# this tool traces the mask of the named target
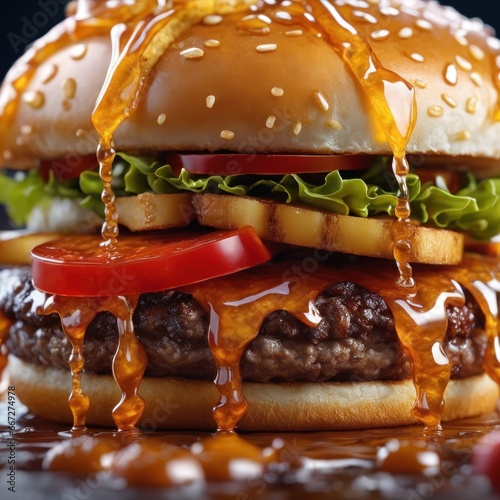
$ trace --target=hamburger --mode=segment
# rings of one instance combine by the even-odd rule
[[[176,3],[79,2],[68,6],[67,19],[42,38],[14,65],[3,83],[0,147],[3,166],[16,174],[2,176],[2,199],[13,219],[31,232],[3,243],[5,264],[17,263],[21,245],[33,246],[30,266],[10,266],[1,273],[0,300],[11,383],[33,414],[67,423],[187,429],[304,430],[351,429],[422,423],[434,429],[442,422],[492,411],[498,399],[497,324],[496,296],[499,280],[498,245],[494,238],[500,233],[499,168],[500,145],[499,68],[500,43],[490,28],[437,3],[420,0],[398,1],[211,2],[202,0]],[[202,244],[215,239],[223,249],[216,257]],[[243,255],[243,261],[222,269],[236,253]],[[99,232],[96,236],[68,235],[76,230]]]

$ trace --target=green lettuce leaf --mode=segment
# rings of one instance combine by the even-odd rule
[[[183,190],[199,193],[204,192],[275,197],[288,203],[303,202],[335,213],[364,217],[376,215],[394,215],[398,193],[394,178],[387,164],[387,159],[380,159],[360,178],[343,178],[339,170],[326,174],[321,182],[313,184],[298,174],[293,174],[264,179],[251,176],[208,176],[193,175],[183,169],[177,176],[168,164],[161,166],[155,159],[121,154],[120,158],[129,164],[124,184],[125,191],[129,193],[145,192],[146,185],[152,192],[165,193]],[[478,181],[470,174],[467,185],[455,194],[451,194],[442,178],[438,186],[430,182],[423,184],[415,173],[410,173],[407,177],[408,190],[413,219],[436,227],[460,230],[467,232],[477,239],[490,239],[500,233],[500,178]]]
[[[10,176],[0,171],[0,203],[6,207],[7,213],[13,224],[20,227],[25,225],[33,209],[38,206],[46,206],[50,204],[54,198],[67,198],[76,199],[80,197],[81,193],[78,185],[78,181],[70,181],[58,182],[52,174],[46,182],[37,171],[32,170],[25,173],[17,172],[15,176]]]
[[[302,202],[335,213],[363,217],[381,215],[394,215],[398,194],[398,187],[388,165],[388,158],[380,158],[359,178],[350,178],[336,170],[325,175],[303,176],[296,174],[269,177],[265,179],[253,175],[207,176],[191,174],[183,169],[177,175],[169,165],[163,165],[155,156],[140,156],[118,153],[113,169],[113,186],[116,196],[132,195],[145,192],[170,193],[182,191],[218,193],[267,197],[290,203]],[[456,193],[451,193],[443,179],[438,179],[435,185],[431,182],[423,183],[415,173],[407,175],[407,182],[412,218],[425,224],[467,232],[477,239],[490,239],[500,233],[500,178],[479,181],[469,174],[467,185]],[[16,223],[23,224],[34,206],[40,203],[49,202],[54,193],[60,196],[80,197],[83,206],[103,215],[103,205],[101,201],[102,183],[96,171],[87,171],[81,174],[78,186],[66,183],[57,183],[52,177],[47,184],[34,172],[30,172],[19,182],[0,174],[0,181],[4,187],[0,192],[0,202],[8,205],[10,215]]]

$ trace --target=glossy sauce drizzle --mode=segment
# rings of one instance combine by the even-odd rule
[[[83,344],[86,328],[100,311],[109,311],[116,317],[119,334],[119,343],[113,359],[113,375],[122,392],[121,399],[113,410],[113,419],[119,431],[129,431],[134,429],[144,410],[144,402],[138,393],[139,387],[147,365],[147,356],[142,346],[138,341],[135,335],[132,319],[137,301],[137,296],[129,297],[99,297],[91,298],[56,296],[50,296],[39,312],[43,314],[59,313],[64,332],[72,344],[72,353],[69,360],[72,377],[72,390],[69,401],[74,420],[73,431],[85,431],[87,414],[89,407],[89,401],[81,386],[81,377],[84,366]]]
[[[438,427],[443,409],[443,393],[449,379],[451,367],[442,350],[446,327],[445,308],[447,304],[462,304],[464,299],[457,280],[474,295],[484,313],[491,346],[498,347],[498,321],[490,286],[483,288],[477,285],[484,276],[484,271],[476,269],[465,271],[450,268],[446,273],[422,268],[413,271],[408,262],[412,233],[406,176],[409,168],[404,154],[416,120],[414,88],[400,76],[384,67],[376,56],[368,38],[360,33],[346,18],[350,2],[317,1],[275,4],[281,9],[290,12],[293,22],[323,36],[341,56],[366,95],[381,131],[393,154],[393,169],[400,191],[393,228],[394,256],[399,268],[399,288],[394,285],[388,263],[376,263],[370,276],[356,269],[344,270],[318,264],[318,270],[301,280],[285,281],[281,278],[290,268],[289,262],[269,275],[265,267],[187,288],[210,314],[209,342],[217,365],[216,384],[222,396],[213,414],[220,430],[233,431],[246,411],[247,403],[243,394],[239,363],[246,346],[258,333],[260,325],[267,314],[278,309],[288,310],[306,324],[315,325],[321,320],[313,305],[314,298],[329,284],[339,280],[357,281],[384,298],[393,312],[398,335],[413,364],[417,399],[412,414],[431,428]],[[107,77],[92,117],[92,122],[100,137],[98,157],[103,185],[102,199],[106,207],[106,218],[102,229],[103,243],[111,254],[118,235],[118,224],[111,185],[114,154],[113,134],[136,108],[143,93],[148,76],[163,53],[178,36],[208,15],[248,9],[249,3],[196,1],[151,2],[117,2],[112,9],[107,2],[80,2],[78,11],[83,18],[71,18],[54,33],[57,42],[49,38],[34,48],[27,60],[27,70],[21,77],[10,81],[17,97],[4,108],[4,114],[12,115],[19,96],[39,64],[76,35],[80,38],[101,33],[111,33],[114,55]],[[124,397],[113,413],[118,429],[129,430],[138,422],[143,406],[137,392],[147,360],[133,333],[132,315],[137,298],[78,299],[78,307],[69,298],[53,297],[47,303],[45,312],[58,312],[73,346],[71,361],[73,376],[73,391],[71,402],[76,428],[84,427],[87,402],[80,388],[80,376],[83,366],[82,345],[85,328],[91,319],[91,311],[108,310],[117,317],[120,333],[120,344],[114,360],[114,373]],[[486,371],[498,377],[498,358],[486,357]],[[419,289],[413,286],[415,277]]]
[[[257,335],[262,322],[269,313],[276,310],[286,310],[308,325],[315,326],[322,320],[313,303],[318,294],[331,283],[347,280],[357,283],[382,296],[389,306],[394,316],[397,333],[414,366],[414,378],[417,394],[413,415],[431,429],[438,427],[444,409],[443,394],[450,378],[451,365],[444,353],[442,346],[447,326],[445,310],[447,304],[461,305],[464,301],[463,293],[454,280],[425,267],[418,267],[415,274],[419,283],[419,292],[410,298],[401,298],[390,277],[392,268],[389,263],[374,265],[370,275],[354,266],[336,267],[319,264],[317,270],[299,279],[284,281],[283,276],[289,275],[293,261],[278,264],[272,263],[272,270],[265,266],[220,279],[203,282],[192,288],[186,288],[210,314],[210,344],[218,370],[216,383],[222,396],[213,414],[220,430],[233,430],[244,413],[247,404],[243,394],[239,364],[246,347]],[[492,313],[487,306],[482,309],[486,317],[491,317]],[[462,276],[465,280],[470,281],[471,276]]]
[[[405,150],[415,122],[415,99],[412,86],[396,74],[381,65],[366,40],[349,24],[332,3],[323,1],[304,3],[300,24],[311,24],[310,16],[304,16],[306,8],[314,17],[325,37],[342,56],[351,69],[371,103],[387,141],[394,154],[393,168],[400,187],[400,194],[396,212],[397,220],[393,228],[394,254],[400,273],[399,283],[405,287],[413,287],[412,271],[408,261],[412,231],[409,219],[410,213],[406,177],[408,165],[405,159]],[[92,122],[100,137],[98,157],[104,188],[102,198],[106,206],[103,233],[105,240],[112,242],[118,235],[118,228],[114,206],[114,196],[111,189],[112,165],[115,154],[113,142],[113,135],[117,128],[136,108],[147,76],[161,55],[178,35],[207,15],[216,13],[212,4],[196,2],[185,2],[182,7],[164,12],[151,19],[146,19],[139,23],[121,52],[116,48],[120,38],[112,38],[114,46],[113,53],[119,55],[111,64],[109,73],[92,116]],[[241,391],[241,375],[239,369],[239,362],[244,349],[250,340],[256,336],[263,317],[259,315],[255,320],[229,327],[233,311],[226,308],[211,310],[210,342],[218,369],[216,383],[221,393],[221,401],[213,413],[220,429],[232,431],[246,409],[246,401]],[[276,293],[268,291],[265,309],[267,313],[279,307],[279,300],[275,301]],[[310,304],[300,304],[299,310],[293,310],[297,315],[309,311]],[[441,328],[436,328],[438,338],[442,340],[444,333]],[[223,325],[224,333],[220,335],[215,323]],[[297,304],[292,300],[286,304],[293,309]],[[294,11],[293,18],[298,19]],[[393,108],[397,105],[397,113]]]
[[[45,36],[35,41],[16,66],[16,70],[8,73],[3,83],[10,91],[8,95],[5,91],[4,96],[9,96],[6,100],[0,103],[0,153],[5,155],[8,150],[2,145],[2,137],[8,135],[2,133],[8,129],[18,110],[22,95],[38,68],[49,58],[58,51],[73,44],[95,36],[109,36],[112,27],[121,22],[126,29],[136,25],[138,21],[155,10],[159,4],[154,0],[144,0],[131,4],[125,0],[119,0],[115,2],[109,2],[105,0],[79,0],[76,12],[71,12],[70,7],[72,3],[68,5],[68,16]]]
[[[459,281],[471,294],[479,305],[485,316],[485,328],[488,340],[488,343],[483,364],[486,373],[494,380],[500,384],[500,325],[498,304],[500,288],[500,265],[497,259],[491,258],[486,260],[489,265],[485,264],[485,258],[474,255],[468,255],[466,261],[467,265],[466,269],[455,267],[445,270],[450,278]]]
[[[92,122],[99,135],[98,159],[100,166],[100,173],[104,188],[102,198],[105,205],[105,219],[102,231],[104,239],[112,244],[118,235],[118,224],[113,192],[111,188],[112,166],[115,156],[113,135],[120,124],[134,112],[144,91],[148,75],[164,52],[178,36],[208,15],[217,14],[219,9],[229,9],[233,11],[238,9],[247,8],[248,4],[240,5],[222,0],[218,2],[209,2],[201,0],[185,0],[187,1],[170,2],[143,17],[136,25],[132,33],[126,33],[116,28],[111,39],[113,56],[107,77],[92,115]]]
[[[276,18],[278,23],[286,19],[286,24],[303,26],[309,31],[320,33],[334,48],[350,68],[353,75],[361,87],[376,117],[375,123],[381,130],[375,134],[385,138],[393,154],[392,168],[399,187],[399,194],[395,214],[397,218],[390,230],[394,246],[393,254],[400,273],[398,284],[409,289],[414,286],[409,259],[414,228],[410,221],[410,205],[406,177],[409,172],[409,165],[405,154],[417,117],[414,87],[399,75],[383,66],[376,56],[367,38],[356,29],[342,12],[344,7],[346,14],[352,13],[352,7],[325,0],[314,2],[305,2],[288,7],[283,4],[279,9],[289,13],[289,17],[281,16]]]

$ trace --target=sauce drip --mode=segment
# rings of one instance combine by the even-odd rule
[[[500,266],[497,259],[492,258],[487,260],[490,265],[485,267],[485,258],[472,254],[467,256],[467,268],[452,268],[447,271],[450,278],[459,281],[471,294],[478,303],[485,317],[485,328],[488,339],[488,344],[483,365],[486,372],[490,377],[498,383],[500,383],[500,325],[498,305],[498,294],[500,291]]]
[[[84,431],[86,427],[86,420],[90,402],[81,387],[81,377],[84,366],[83,347],[84,336],[87,327],[99,312],[109,311],[116,317],[119,334],[119,341],[117,350],[113,359],[113,375],[122,392],[121,400],[113,410],[113,419],[119,431],[129,431],[134,429],[142,414],[144,407],[144,401],[138,394],[139,387],[147,365],[147,357],[141,345],[135,336],[132,318],[137,301],[137,297],[100,297],[90,298],[59,296],[55,295],[49,297],[39,311],[43,314],[59,313],[64,332],[72,344],[72,353],[69,360],[72,377],[72,390],[69,401],[74,420],[73,431]]]
[[[2,84],[10,91],[3,94],[9,97],[0,103],[0,152],[7,150],[2,144],[3,132],[8,130],[18,110],[22,95],[40,66],[58,51],[75,43],[75,40],[82,41],[93,36],[108,36],[112,28],[119,22],[132,27],[147,13],[153,12],[157,5],[156,0],[144,0],[131,4],[125,0],[110,2],[103,0],[79,0],[76,12],[71,12],[68,5],[68,17],[52,29],[43,37],[35,41],[18,62],[14,71],[9,71]]]
[[[459,299],[459,294],[454,286],[443,287],[443,296],[427,295],[428,287],[422,282],[423,292],[415,293],[412,271],[408,258],[411,248],[412,226],[409,219],[410,209],[406,179],[409,168],[404,154],[416,120],[414,88],[400,76],[384,67],[377,58],[368,42],[331,2],[322,1],[302,4],[300,24],[317,29],[340,54],[361,86],[377,118],[377,122],[393,153],[393,171],[400,189],[395,222],[391,232],[394,244],[394,255],[400,274],[398,283],[412,294],[405,297],[398,296],[391,301],[393,313],[400,318],[398,332],[415,365],[415,383],[417,390],[417,401],[413,413],[430,427],[437,427],[443,410],[442,396],[450,375],[450,367],[447,361],[435,362],[434,345],[439,350],[446,331],[444,305],[448,300]],[[161,55],[179,34],[215,10],[206,6],[187,2],[179,9],[173,9],[139,23],[121,52],[116,48],[112,51],[120,56],[114,59],[92,117],[93,124],[100,136],[99,159],[104,188],[102,197],[106,207],[106,218],[103,228],[103,237],[111,242],[119,234],[111,189],[112,165],[114,157],[113,134],[118,127],[137,107],[147,76]],[[288,284],[278,283],[264,290],[260,289],[257,302],[262,313],[235,325],[232,300],[226,301],[209,285],[200,286],[211,290],[207,296],[197,288],[195,297],[210,310],[210,326],[209,341],[217,367],[216,384],[222,396],[214,411],[214,417],[220,430],[233,430],[246,411],[247,403],[242,391],[242,382],[239,363],[245,347],[257,335],[261,320],[272,310],[283,308],[303,318],[310,310],[311,302],[295,296],[293,290],[285,291],[280,288]],[[415,333],[416,314],[427,314],[435,308],[440,309],[439,319],[429,322],[425,331],[426,349],[411,342],[409,332]],[[254,302],[247,296],[236,300],[239,308],[252,309]],[[297,4],[291,6],[291,21],[297,22]],[[403,309],[398,309],[397,304],[404,304]],[[217,295],[219,303],[212,302]],[[440,383],[434,384],[434,377]]]
[[[451,375],[451,366],[442,347],[446,332],[447,320],[445,312],[447,304],[463,305],[463,294],[451,280],[439,295],[433,290],[435,286],[432,282],[432,275],[430,279],[419,281],[419,289],[417,294],[404,300],[393,297],[385,298],[394,315],[396,330],[403,347],[410,356],[413,368],[413,379],[417,394],[412,414],[421,421],[430,429],[439,429],[440,418],[444,410],[444,403],[443,396]]]
[[[8,354],[5,348],[5,342],[6,342],[11,324],[10,320],[0,311],[0,376],[3,374],[8,362]]]
[[[392,227],[391,234],[394,246],[393,254],[399,271],[398,285],[411,289],[414,285],[409,258],[411,250],[411,239],[415,230],[410,222],[410,204],[406,179],[410,169],[405,153],[417,118],[415,94],[413,86],[396,73],[383,66],[374,52],[367,38],[354,27],[342,12],[342,5],[346,8],[346,15],[352,11],[352,6],[326,0],[320,0],[316,2],[303,2],[301,8],[294,3],[287,12],[287,1],[280,5],[280,9],[290,14],[286,23],[305,26],[308,30],[319,33],[331,44],[351,70],[352,74],[360,85],[375,117],[374,123],[379,127],[393,154],[392,169],[399,186],[399,194],[395,214],[397,218]],[[282,23],[283,16],[275,18]]]
[[[468,271],[455,267],[435,269],[429,266],[416,266],[414,271],[419,283],[418,293],[403,298],[389,278],[391,271],[391,262],[378,262],[371,267],[372,271],[369,276],[355,265],[338,267],[318,263],[317,269],[310,273],[303,273],[300,277],[293,275],[291,281],[284,281],[282,276],[289,276],[294,261],[264,265],[246,272],[200,283],[192,287],[185,287],[185,291],[192,294],[210,315],[210,346],[218,368],[216,381],[221,397],[213,412],[219,430],[232,431],[243,416],[247,406],[243,391],[239,364],[246,347],[257,335],[262,322],[269,313],[276,310],[286,310],[308,325],[316,325],[322,320],[313,303],[318,294],[330,284],[340,281],[350,281],[361,284],[373,292],[382,296],[392,311],[398,336],[413,364],[413,376],[417,395],[412,414],[430,429],[437,429],[444,409],[443,396],[450,377],[451,365],[442,348],[447,326],[445,310],[447,305],[463,305],[465,296],[457,281],[466,288],[483,277],[485,271],[468,265],[475,257],[466,258],[465,267]],[[478,301],[488,324],[497,324],[496,311],[486,299],[492,288],[477,289]]]
[[[105,205],[105,219],[101,233],[107,244],[115,245],[118,234],[118,223],[116,209],[114,205],[114,195],[111,187],[112,175],[112,166],[115,156],[113,141],[113,134],[119,126],[136,108],[146,86],[148,76],[158,60],[177,37],[206,16],[218,13],[218,9],[228,9],[247,8],[247,4],[234,6],[230,1],[209,2],[201,0],[171,2],[155,10],[154,14],[149,12],[136,24],[132,33],[126,39],[119,25],[112,33],[112,59],[107,77],[92,115],[92,122],[99,135],[98,159],[100,166],[100,173],[104,188],[102,198]],[[122,49],[122,37],[126,40]]]
[[[244,274],[198,284],[191,292],[210,315],[209,341],[218,369],[216,383],[222,397],[213,412],[219,430],[232,431],[244,415],[247,403],[243,394],[239,362],[246,346],[257,335],[260,324],[268,313],[277,309],[286,309],[308,325],[321,321],[312,303],[320,290],[336,280],[349,279],[361,283],[384,298],[393,312],[399,337],[413,363],[417,399],[412,414],[431,428],[437,428],[443,411],[443,394],[450,375],[450,364],[441,350],[446,328],[445,305],[463,303],[463,292],[456,286],[457,281],[475,296],[485,316],[491,351],[498,350],[498,314],[492,297],[498,278],[491,277],[486,288],[478,285],[485,272],[480,270],[412,268],[408,262],[412,233],[406,176],[409,169],[405,154],[416,118],[414,89],[406,80],[380,63],[369,41],[348,19],[352,2],[304,1],[298,3],[281,2],[272,5],[291,14],[291,19],[281,15],[277,22],[296,23],[326,39],[347,64],[369,103],[379,135],[384,137],[393,154],[393,170],[400,192],[392,232],[395,259],[399,270],[399,290],[386,278],[387,262],[374,264],[371,277],[357,270],[334,269],[318,263],[318,271],[298,280],[284,282],[279,274],[265,275],[265,266]],[[37,68],[54,53],[74,40],[98,34],[112,34],[113,57],[107,77],[92,116],[92,122],[100,137],[98,157],[103,185],[102,199],[105,205],[105,221],[102,228],[103,244],[112,253],[118,234],[118,224],[112,187],[112,165],[115,155],[113,137],[116,130],[135,110],[147,85],[150,72],[167,48],[185,31],[208,15],[229,13],[247,9],[254,2],[210,1],[195,0],[166,2],[148,0],[131,3],[125,0],[111,3],[80,0],[77,12],[35,45],[25,57],[25,71],[7,77],[13,96],[3,107],[2,127],[7,127],[16,112],[20,96]],[[116,316],[120,332],[120,343],[114,359],[114,374],[122,390],[122,400],[114,410],[113,416],[120,431],[133,428],[139,420],[143,404],[137,392],[146,364],[145,355],[133,332],[132,316],[137,298],[78,298],[78,308],[67,298],[57,296],[48,300],[47,309],[59,313],[74,349],[70,362],[73,375],[73,391],[70,399],[77,429],[84,428],[87,402],[81,389],[80,380],[83,365],[82,346],[85,328],[90,320],[90,310],[108,310]],[[498,380],[499,366],[498,356],[488,354],[484,368]],[[256,16],[264,4],[258,4],[252,11]],[[252,30],[257,26],[254,21],[245,25]],[[418,282],[418,291],[414,286],[414,277]],[[76,321],[75,310],[82,315]],[[289,271],[289,264],[280,271]]]

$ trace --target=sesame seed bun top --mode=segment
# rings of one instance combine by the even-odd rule
[[[186,151],[221,151],[306,154],[316,153],[339,154],[353,153],[386,154],[392,149],[376,125],[377,119],[368,96],[336,47],[328,41],[323,27],[316,21],[290,22],[292,7],[262,4],[264,6],[224,16],[211,15],[176,38],[147,77],[138,107],[114,134],[116,149],[135,152],[155,150]],[[349,25],[360,35],[382,66],[413,87],[416,101],[415,126],[406,149],[408,153],[500,158],[500,124],[497,111],[499,88],[500,43],[489,28],[477,20],[468,20],[453,9],[421,0],[331,2]],[[100,34],[62,45],[36,68],[26,88],[13,94],[11,83],[15,75],[23,74],[26,57],[16,64],[4,83],[0,96],[3,111],[0,147],[3,165],[29,169],[39,160],[93,154],[99,140],[91,122],[91,115],[106,75],[111,57],[111,38]],[[399,120],[397,95],[391,105],[395,122]]]

